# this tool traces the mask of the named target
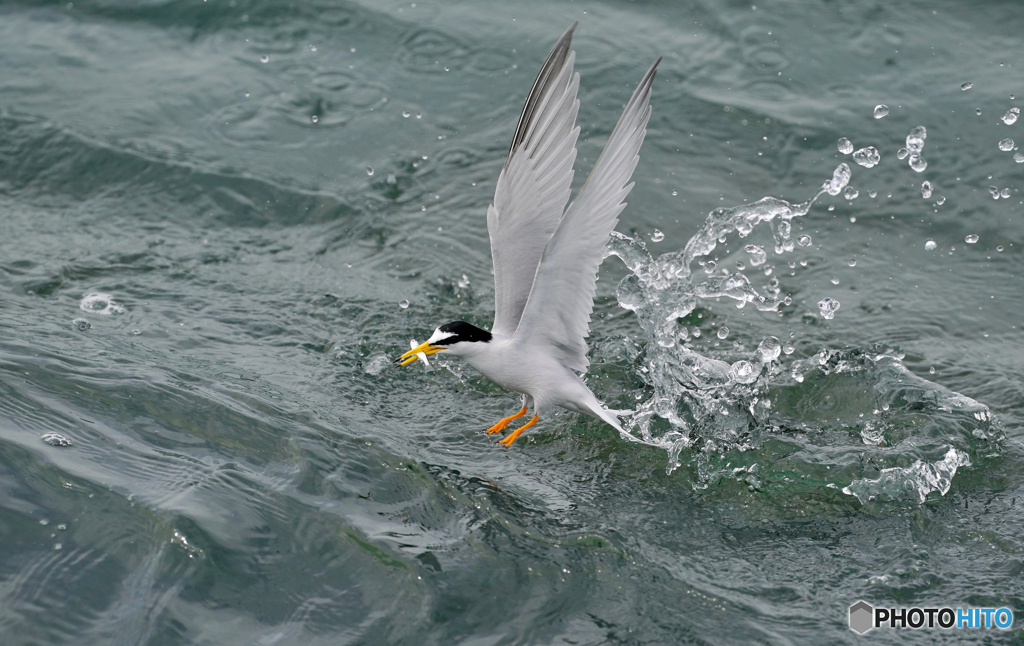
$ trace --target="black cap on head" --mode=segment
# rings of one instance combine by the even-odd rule
[[[450,345],[459,342],[489,342],[492,338],[492,334],[489,332],[464,321],[455,321],[443,325],[438,328],[440,332],[451,335],[437,341],[432,344],[440,346]]]

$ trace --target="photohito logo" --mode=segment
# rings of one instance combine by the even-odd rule
[[[1013,623],[1013,612],[1007,608],[922,608],[918,607],[904,608],[875,608],[861,599],[849,607],[849,627],[856,633],[863,634],[874,628],[879,628],[886,624],[891,628],[939,628],[943,629],[960,628],[995,628],[1005,630],[1011,628]]]

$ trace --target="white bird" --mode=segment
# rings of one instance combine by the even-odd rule
[[[545,61],[526,100],[487,215],[495,282],[495,318],[490,332],[460,320],[437,327],[427,341],[406,352],[397,361],[404,366],[423,356],[442,352],[461,357],[490,380],[523,396],[522,409],[487,429],[487,433],[498,433],[533,406],[533,418],[499,442],[509,447],[520,434],[556,406],[597,417],[622,432],[617,417],[631,412],[606,409],[577,374],[588,369],[586,341],[598,273],[608,239],[624,206],[650,115],[649,98],[659,59],[648,70],[629,101],[585,184],[567,209],[576,153],[579,74],[573,72],[575,53],[569,49],[576,22],[560,38]]]

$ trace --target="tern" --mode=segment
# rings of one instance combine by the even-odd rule
[[[605,246],[623,208],[650,116],[649,98],[660,57],[648,70],[631,97],[588,178],[568,207],[576,153],[579,74],[573,72],[575,52],[570,49],[576,22],[559,39],[544,62],[526,100],[487,215],[495,285],[495,316],[490,332],[463,321],[450,322],[435,329],[429,339],[406,352],[396,362],[403,366],[440,352],[461,357],[491,381],[522,396],[522,409],[487,429],[491,434],[503,431],[511,421],[524,416],[531,404],[534,413],[528,422],[499,441],[507,447],[556,406],[596,417],[623,433],[617,417],[633,412],[607,409],[581,380],[589,365],[587,343],[598,270],[605,255]]]

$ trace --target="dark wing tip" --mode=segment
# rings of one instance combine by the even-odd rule
[[[562,69],[569,54],[573,34],[578,24],[577,20],[565,31],[555,44],[542,66],[529,93],[525,103],[506,159],[505,166],[507,168],[512,155],[524,139],[532,121],[533,116],[548,88],[557,78]]]
[[[641,87],[646,86],[652,85],[655,76],[659,65],[662,61],[664,57],[659,57],[648,70],[645,75],[640,84]]]

